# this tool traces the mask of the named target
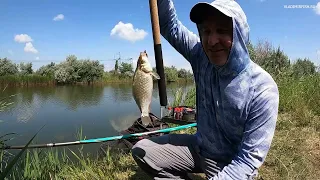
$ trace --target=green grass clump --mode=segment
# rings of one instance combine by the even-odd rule
[[[304,107],[309,110],[316,115],[320,116],[320,76],[318,73],[317,75],[307,76],[298,79],[292,78],[282,78],[277,81],[279,89],[280,95],[280,101],[279,112],[293,112],[300,109]]]
[[[51,77],[43,76],[35,74],[31,74],[27,75],[12,75],[0,76],[0,86],[8,85],[11,86],[34,86],[49,85],[53,85],[55,84],[55,80]]]

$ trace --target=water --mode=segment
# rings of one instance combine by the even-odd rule
[[[138,108],[133,98],[130,83],[124,83],[120,84],[97,85],[89,86],[84,85],[68,86],[44,87],[12,87],[8,88],[3,92],[1,92],[0,99],[15,94],[15,96],[7,100],[14,103],[5,111],[0,113],[0,136],[7,133],[17,133],[12,140],[7,143],[9,145],[24,145],[45,123],[45,126],[38,135],[33,143],[42,143],[76,141],[78,133],[81,127],[83,136],[87,139],[104,137],[118,135],[119,132],[129,127],[140,115]],[[168,102],[171,102],[174,93],[179,88],[183,88],[184,92],[192,86],[192,84],[181,84],[173,83],[167,85],[167,90]],[[160,105],[157,84],[154,84],[154,88],[151,109],[155,115],[160,116]],[[100,144],[95,144],[91,145],[85,145],[85,150],[91,152],[95,152]]]

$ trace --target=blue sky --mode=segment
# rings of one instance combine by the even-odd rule
[[[62,62],[68,54],[74,54],[79,58],[87,58],[100,60],[108,70],[114,66],[114,59],[120,51],[122,59],[133,58],[134,64],[140,51],[146,50],[150,55],[150,59],[153,66],[155,65],[154,58],[152,33],[148,0],[136,0],[132,1],[126,0],[97,0],[93,1],[75,0],[61,0],[49,1],[31,0],[27,1],[21,0],[0,0],[0,57],[7,57],[16,63],[23,62],[33,62],[34,69],[51,62]],[[250,35],[251,41],[255,44],[258,39],[268,39],[275,46],[280,46],[289,56],[293,60],[299,57],[308,57],[319,66],[320,64],[320,0],[237,0],[245,11],[251,30]],[[170,46],[166,40],[162,37],[163,55],[165,65],[174,65],[180,68],[191,68],[184,58]],[[179,19],[192,31],[197,33],[195,24],[190,21],[189,16],[190,9],[199,0],[174,0]],[[306,8],[285,9],[283,5],[318,5],[316,9]],[[129,32],[139,34],[120,37],[118,32]],[[116,33],[112,36],[110,31],[120,22],[124,23],[118,27]],[[133,40],[132,37],[141,37]],[[132,25],[131,29],[128,23]]]

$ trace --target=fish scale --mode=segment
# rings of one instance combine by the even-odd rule
[[[147,113],[148,114],[149,112],[149,108],[148,110],[149,105],[151,102],[152,93],[153,85],[153,80],[151,75],[146,73],[141,70],[137,70],[136,75],[134,78],[133,88],[133,92],[134,98],[139,108],[142,112],[143,114]]]

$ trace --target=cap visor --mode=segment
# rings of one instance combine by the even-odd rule
[[[201,23],[203,19],[210,15],[210,14],[214,14],[214,12],[218,12],[230,17],[230,15],[224,11],[224,10],[219,7],[215,6],[205,2],[200,2],[202,3],[198,3],[194,6],[193,7],[190,12],[190,20],[195,23]]]

